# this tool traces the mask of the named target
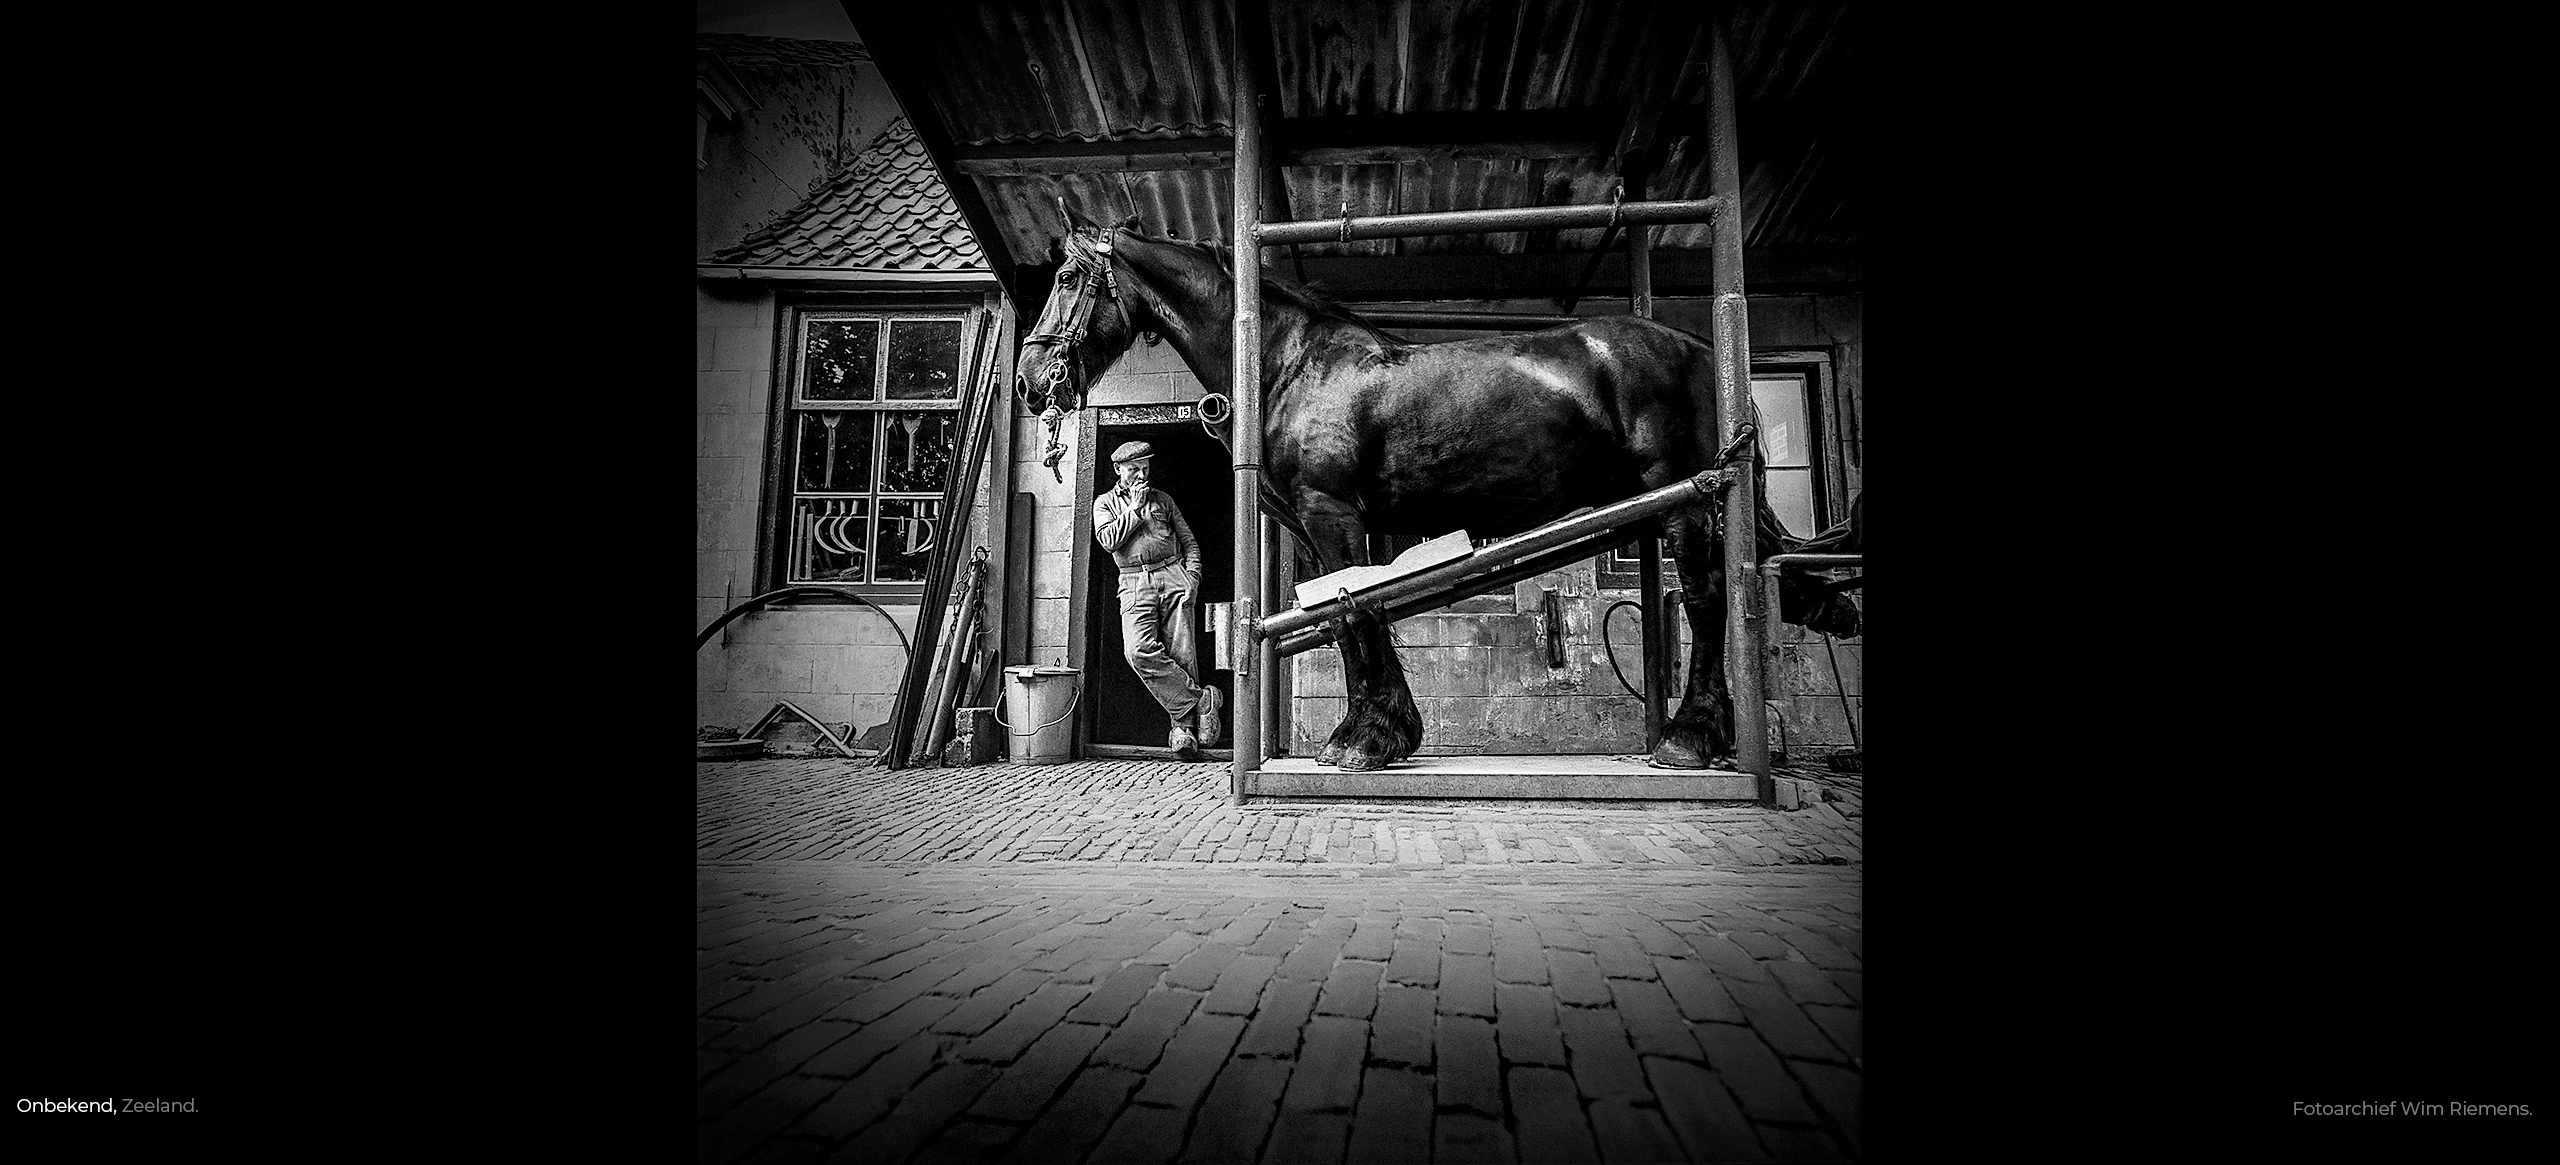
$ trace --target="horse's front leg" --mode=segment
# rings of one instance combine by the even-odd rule
[[[1374,770],[1411,754],[1421,743],[1421,722],[1382,619],[1375,611],[1356,607],[1333,625],[1347,696],[1345,714],[1316,758],[1318,763],[1356,771]],[[1365,525],[1356,505],[1330,495],[1304,490],[1294,499],[1308,532],[1320,572],[1329,573],[1349,566],[1369,564]]]
[[[1421,724],[1383,619],[1376,610],[1354,600],[1350,614],[1335,621],[1336,639],[1343,653],[1346,690],[1350,695],[1348,712],[1318,760],[1351,771],[1375,770],[1411,755],[1421,742]]]
[[[1693,637],[1683,699],[1651,756],[1655,765],[1677,768],[1703,768],[1734,751],[1733,707],[1725,671],[1724,573],[1717,544],[1697,512],[1682,512],[1665,524],[1683,588],[1683,604]]]
[[[1320,493],[1299,490],[1292,499],[1308,534],[1307,548],[1316,561],[1317,574],[1328,574],[1353,565],[1367,565],[1365,526],[1356,507]],[[1346,621],[1337,619],[1332,626],[1346,695],[1346,711],[1315,758],[1319,765],[1333,766],[1339,763],[1348,730],[1365,705],[1367,692],[1363,676],[1355,661],[1356,648],[1351,642],[1351,631]]]

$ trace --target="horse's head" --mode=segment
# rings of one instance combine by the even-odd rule
[[[1038,410],[1078,408],[1093,378],[1107,370],[1131,345],[1143,329],[1132,312],[1143,310],[1129,289],[1123,261],[1114,253],[1116,240],[1137,226],[1134,216],[1116,226],[1099,226],[1068,210],[1069,233],[1051,249],[1059,264],[1056,282],[1033,329],[1022,342],[1018,366],[1019,388],[1025,400]]]

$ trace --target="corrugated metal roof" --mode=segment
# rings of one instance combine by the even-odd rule
[[[1664,111],[1648,198],[1695,198],[1707,195],[1703,5],[1551,0],[1269,0],[1277,111],[1283,118],[1620,109],[1657,97]],[[865,40],[913,62],[937,115],[958,148],[1045,142],[1141,141],[1229,133],[1229,6],[1178,0],[1030,0],[1024,3],[919,5]],[[1736,7],[1733,23],[1747,246],[1766,247],[1853,243],[1860,238],[1856,63],[1860,14],[1848,0],[1755,0]],[[1616,171],[1614,158],[1433,158],[1282,168],[1290,214],[1299,219],[1368,214],[1609,201]],[[1217,168],[1141,172],[971,175],[1016,262],[1042,263],[1056,235],[1059,195],[1096,218],[1136,213],[1151,228],[1190,238],[1227,235],[1229,175]],[[1312,244],[1308,256],[1590,250],[1602,230]],[[1708,225],[1659,227],[1655,247],[1704,250]],[[1592,133],[1604,146],[1618,134],[1615,119]]]
[[[870,146],[823,189],[790,209],[734,247],[711,257],[709,263],[912,272],[985,272],[989,265],[908,120],[900,116],[883,129]]]

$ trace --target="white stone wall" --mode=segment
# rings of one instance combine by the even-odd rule
[[[697,509],[696,632],[761,588],[755,572],[755,548],[764,516],[759,509],[772,404],[777,307],[770,290],[704,283],[697,287]],[[914,600],[875,599],[880,608],[833,605],[761,610],[741,617],[697,651],[697,725],[723,725],[744,731],[784,699],[831,724],[849,724],[856,733],[888,720],[906,663],[900,635],[913,639],[918,619]],[[980,483],[966,545],[994,547],[990,523],[992,464]]]

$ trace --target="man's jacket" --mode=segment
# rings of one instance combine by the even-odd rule
[[[1134,504],[1116,488],[1096,497],[1093,507],[1095,536],[1099,544],[1111,553],[1120,570],[1127,571],[1178,563],[1196,578],[1201,570],[1201,551],[1177,505],[1163,492],[1149,487]]]

